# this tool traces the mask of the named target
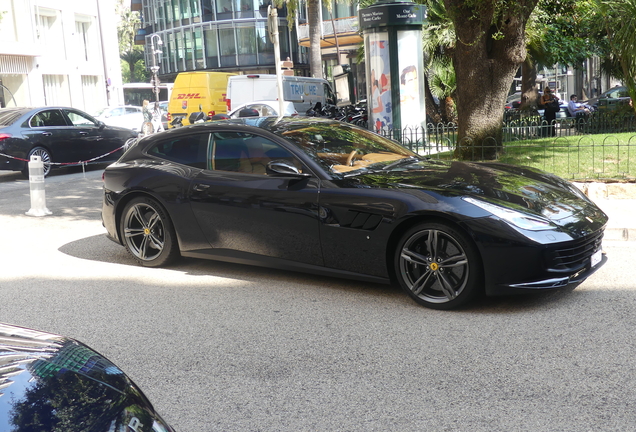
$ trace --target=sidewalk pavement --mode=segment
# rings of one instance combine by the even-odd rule
[[[609,219],[604,238],[606,240],[636,241],[636,183],[574,183],[578,187],[608,215]]]

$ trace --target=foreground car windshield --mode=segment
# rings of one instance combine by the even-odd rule
[[[281,135],[301,148],[327,171],[338,174],[370,169],[380,169],[403,159],[410,159],[419,156],[395,142],[369,131],[345,124],[329,123],[313,123],[309,124],[302,121],[287,124],[286,130],[277,132]]]

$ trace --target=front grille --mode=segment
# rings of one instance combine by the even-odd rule
[[[546,251],[546,266],[549,271],[563,273],[577,271],[581,269],[590,263],[590,258],[594,252],[600,249],[604,232],[602,230],[582,239],[564,244],[560,244],[557,248],[551,248]]]

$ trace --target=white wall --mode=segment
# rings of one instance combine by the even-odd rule
[[[66,105],[92,112],[106,104],[119,104],[123,98],[119,97],[116,91],[110,93],[113,97],[107,97],[106,78],[110,79],[115,88],[121,88],[121,78],[116,25],[115,0],[0,0],[0,13],[4,12],[0,27],[0,77],[4,86],[9,88],[21,106]],[[20,58],[18,68],[13,62]]]

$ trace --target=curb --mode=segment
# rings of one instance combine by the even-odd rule
[[[603,238],[604,241],[636,241],[636,229],[622,228],[606,228]]]
[[[600,208],[608,215],[609,219],[604,236],[604,240],[613,241],[636,241],[636,183],[573,183],[580,189]]]

